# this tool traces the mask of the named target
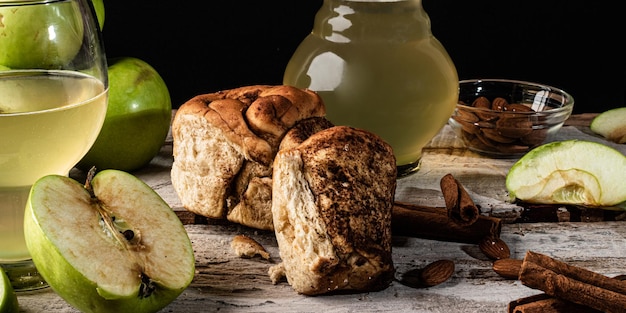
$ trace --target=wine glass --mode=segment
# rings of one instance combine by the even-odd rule
[[[23,225],[25,204],[32,184],[42,176],[50,174],[68,175],[69,171],[86,153],[94,142],[103,124],[107,106],[108,85],[106,57],[96,16],[90,0],[0,0],[0,266],[7,272],[15,291],[32,290],[48,286],[37,272],[25,243]]]

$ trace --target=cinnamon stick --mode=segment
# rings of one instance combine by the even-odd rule
[[[480,214],[480,211],[471,198],[469,194],[459,181],[451,174],[445,174],[440,181],[440,185],[446,206],[449,218],[460,224],[471,224],[477,221]]]
[[[573,266],[561,261],[559,261],[546,255],[531,251],[527,251],[523,262],[531,262],[555,272],[579,281],[588,283],[598,287],[616,292],[626,295],[626,282],[620,279],[613,278],[579,267]]]
[[[520,273],[520,281],[526,286],[544,291],[548,295],[592,308],[604,312],[623,312],[626,308],[626,282],[611,278],[579,267],[573,266],[538,253],[528,251],[524,259]]]
[[[511,301],[508,306],[508,313],[559,313],[563,312],[574,313],[602,313],[600,311],[578,304],[552,297],[544,293],[535,295]]]
[[[500,218],[479,215],[475,222],[471,224],[460,224],[451,220],[448,216],[447,208],[443,207],[433,207],[423,206],[399,202],[395,202],[392,211],[392,234],[446,241],[468,243],[476,244],[488,236],[495,238],[499,238],[502,226]]]

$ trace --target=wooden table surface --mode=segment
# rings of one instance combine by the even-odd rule
[[[269,267],[280,262],[277,244],[273,233],[231,224],[211,222],[185,211],[171,185],[170,174],[172,159],[171,136],[167,141],[160,153],[148,167],[134,173],[155,189],[173,208],[184,223],[194,247],[197,267],[194,282],[174,301],[161,312],[428,312],[505,312],[510,301],[542,292],[522,285],[519,281],[503,279],[492,270],[492,262],[483,255],[476,245],[394,236],[393,257],[398,279],[383,291],[340,295],[310,297],[296,294],[287,283],[272,284],[267,272]],[[396,200],[433,206],[443,206],[439,185],[440,178],[447,173],[453,174],[467,189],[484,214],[490,214],[505,219],[500,237],[510,246],[512,257],[522,259],[528,250],[547,254],[557,259],[607,275],[626,274],[626,223],[619,214],[614,221],[604,221],[593,214],[580,216],[574,221],[521,223],[516,220],[522,213],[522,208],[510,203],[504,186],[505,175],[516,159],[493,159],[484,157],[467,150],[446,125],[424,151],[421,170],[415,174],[398,180]],[[455,261],[455,273],[448,282],[429,288],[415,288],[403,285],[399,281],[403,274],[439,259],[449,259]],[[49,288],[41,291],[17,294],[22,312],[77,312]],[[231,239],[238,234],[247,234],[262,244],[271,255],[271,262],[260,258],[243,259],[236,256],[230,248]],[[588,125],[594,114],[573,115],[554,140],[575,138],[606,142],[589,131]],[[626,145],[612,145],[626,154]],[[82,173],[72,172],[71,176],[80,177]]]

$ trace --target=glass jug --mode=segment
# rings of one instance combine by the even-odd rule
[[[405,176],[418,170],[422,149],[443,127],[453,112],[458,98],[458,77],[455,66],[443,46],[431,33],[430,20],[420,0],[325,0],[317,13],[312,31],[296,49],[285,70],[283,84],[317,91],[326,104],[327,118],[336,125],[346,125],[368,130],[379,135],[393,147],[399,176]]]

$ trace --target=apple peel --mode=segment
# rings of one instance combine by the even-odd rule
[[[518,199],[530,203],[557,204],[568,204],[592,207],[610,207],[619,206],[626,201],[626,188],[623,182],[626,178],[626,157],[620,152],[608,146],[595,142],[579,140],[567,140],[556,142],[548,143],[531,150],[513,165],[507,174],[506,181],[506,187],[512,200]]]

